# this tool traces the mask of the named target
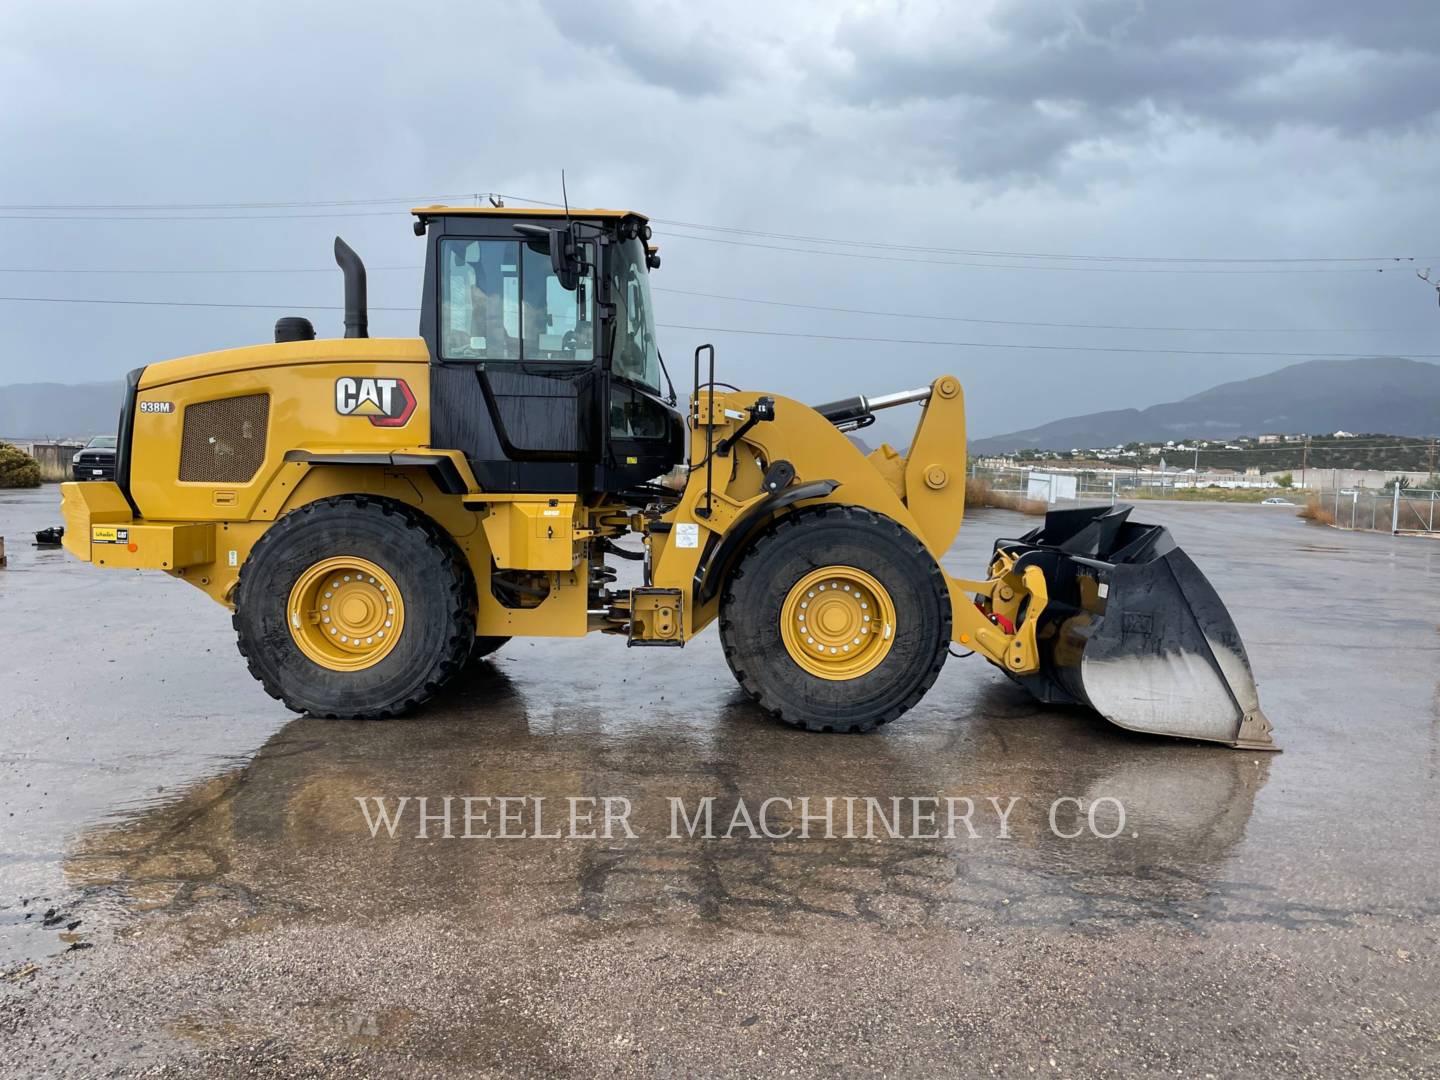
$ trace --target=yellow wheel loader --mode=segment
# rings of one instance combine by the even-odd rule
[[[717,620],[724,654],[741,686],[772,716],[809,730],[868,731],[903,714],[932,686],[953,645],[980,655],[1046,702],[1088,705],[1119,726],[1258,749],[1274,746],[1239,635],[1214,590],[1162,528],[1129,522],[1127,506],[1056,511],[1028,535],[997,542],[984,576],[958,580],[939,568],[963,518],[967,444],[962,386],[949,375],[913,391],[813,406],[716,382],[712,347],[696,350],[689,404],[680,412],[656,342],[649,276],[660,264],[646,217],[629,211],[427,207],[413,211],[426,256],[418,339],[369,338],[363,263],[338,237],[334,249],[345,280],[345,338],[318,340],[308,319],[281,318],[272,343],[156,363],[129,373],[114,482],[64,484],[65,547],[98,566],[166,570],[231,608],[240,650],[265,689],[292,709],[324,717],[385,718],[415,709],[466,664],[518,636],[624,635],[631,646],[680,647]],[[872,422],[876,411],[912,402],[922,411],[906,453],[882,446],[866,458],[844,433]],[[621,589],[613,563],[641,560],[642,584]]]

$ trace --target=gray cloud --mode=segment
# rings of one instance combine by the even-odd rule
[[[748,44],[724,27],[707,21],[688,27],[680,5],[644,5],[628,0],[606,4],[583,0],[539,0],[558,32],[577,48],[604,55],[643,82],[689,97],[718,94],[749,72],[751,58]]]
[[[401,20],[380,0],[260,0],[215,14],[186,0],[154,0],[139,10],[67,0],[14,0],[0,6],[0,203],[192,203],[421,197],[495,190],[555,200],[564,167],[573,205],[629,205],[658,217],[787,233],[997,250],[1212,256],[1412,253],[1431,232],[1440,147],[1433,121],[1435,14],[1405,5],[1130,3],[944,5],[742,0],[721,6],[645,0],[521,1],[453,6],[443,20]],[[1070,413],[1153,404],[1285,365],[1283,357],[1180,357],[1176,348],[1434,353],[1434,297],[1403,267],[1392,273],[1230,276],[1023,271],[828,256],[687,238],[685,229],[659,229],[665,259],[657,295],[661,322],[719,329],[661,331],[666,357],[683,383],[694,345],[714,339],[726,380],[814,401],[917,385],[949,370],[965,382],[972,434],[1020,428]],[[370,264],[374,334],[414,335],[419,303],[421,251],[401,205],[311,210],[349,217],[155,222],[0,219],[0,295],[282,304],[258,310],[0,303],[0,382],[117,378],[140,362],[266,340],[277,314],[308,314],[322,334],[338,331],[339,273],[327,268],[331,238],[341,232]],[[1191,326],[1379,327],[1365,334],[1130,332],[940,322],[747,304],[726,295],[832,307],[1019,320]],[[5,272],[42,268],[278,268],[280,274],[80,275]],[[985,346],[1017,343],[1141,347],[1141,353],[1022,352]],[[830,335],[813,338],[727,333],[725,329]],[[846,337],[987,343],[913,345]],[[902,427],[887,417],[880,434],[904,442]]]
[[[1291,0],[1266,5],[1239,0],[1205,3],[1146,4],[1138,0],[1075,0],[1069,3],[1010,0],[980,24],[956,18],[943,6],[921,8],[919,19],[900,20],[893,9],[869,9],[842,19],[833,38],[841,60],[821,74],[822,81],[841,101],[882,108],[920,99],[953,103],[957,122],[997,126],[985,113],[998,109],[1001,126],[1017,135],[1013,154],[992,156],[1001,168],[1045,170],[1068,148],[1094,138],[1136,138],[1166,122],[1212,123],[1249,133],[1291,124],[1332,129],[1353,137],[1432,121],[1440,105],[1440,7],[1427,1],[1379,5]],[[1017,119],[1016,109],[1032,112],[1031,120]]]

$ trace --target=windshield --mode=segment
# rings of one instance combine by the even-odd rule
[[[440,253],[440,349],[444,360],[465,360],[586,363],[593,361],[593,282],[587,275],[578,290],[565,290],[553,272],[550,256],[542,243],[501,240],[443,240]],[[593,257],[588,244],[584,252],[587,262]]]
[[[616,375],[636,382],[658,393],[660,388],[660,357],[655,337],[654,320],[644,244],[637,238],[631,238],[618,246],[612,264],[610,278],[611,297],[616,309],[613,345],[612,372]]]
[[[117,436],[96,436],[89,441],[86,448],[96,448],[113,449],[117,447]]]

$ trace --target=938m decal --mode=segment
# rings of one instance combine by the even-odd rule
[[[335,382],[335,402],[337,412],[343,415],[365,416],[376,427],[400,427],[406,424],[416,409],[416,399],[405,380],[392,378],[358,378],[342,377]]]

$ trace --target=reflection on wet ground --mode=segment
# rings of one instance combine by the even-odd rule
[[[986,713],[960,733],[930,728],[906,740],[826,739],[777,728],[736,700],[704,731],[604,730],[601,718],[574,717],[572,726],[531,731],[524,692],[502,673],[484,664],[432,719],[383,725],[354,725],[302,719],[287,724],[245,764],[82,838],[66,864],[67,876],[81,890],[171,912],[220,901],[259,917],[290,910],[345,920],[385,915],[377,896],[403,896],[407,905],[506,920],[573,916],[599,922],[709,922],[755,929],[809,920],[867,921],[884,925],[1002,918],[1008,924],[1092,928],[1136,918],[1262,918],[1287,922],[1344,917],[1344,912],[1275,900],[1263,886],[1211,885],[1245,831],[1271,759],[1117,735],[1080,717],[1049,718],[1039,730],[1021,693],[998,685],[976,703]],[[632,840],[617,826],[611,839],[462,838],[460,796],[543,797],[559,819],[541,830],[564,833],[567,798],[625,798]],[[373,837],[357,799],[383,797],[392,808],[403,795],[413,800],[394,837]],[[1085,810],[1102,797],[1125,806],[1124,833],[1110,840],[1092,836]],[[797,829],[801,796],[817,816],[831,797],[831,821],[811,821],[809,839],[757,837],[759,808],[773,798],[763,823],[772,837]],[[672,798],[691,819],[709,798],[714,839],[672,834]],[[436,820],[418,840],[418,796],[434,815],[453,796],[452,840]],[[1095,831],[1109,834],[1122,824],[1113,804],[1102,804]],[[510,831],[535,830],[529,815]]]
[[[1132,971],[1131,999],[1165,998],[1168,963],[1185,969],[1187,1008],[1232,976],[1296,1023],[1315,987],[1331,978],[1365,1001],[1433,990],[1436,934],[1440,756],[1440,548],[1422,541],[1325,532],[1251,509],[1159,506],[1136,515],[1170,524],[1234,610],[1285,754],[1257,754],[1124,733],[1084,713],[1044,709],[979,661],[952,661],[922,705],[879,735],[815,736],[770,724],[738,694],[712,639],[678,651],[627,652],[617,640],[514,642],[415,719],[367,725],[290,718],[249,684],[218,614],[180,584],[25,558],[0,585],[18,665],[0,672],[0,769],[11,805],[0,848],[18,883],[1,895],[10,961],[38,960],[83,981],[88,964],[131,987],[137,957],[159,948],[166,970],[296,948],[318,966],[317,939],[396,958],[410,934],[444,935],[488,956],[502,939],[542,943],[489,961],[519,984],[574,975],[553,948],[595,971],[654,989],[653,954],[685,970],[741,948],[803,967],[831,955],[837,971],[809,970],[815,996],[842,994],[846,977],[907,981],[907,967],[985,964],[979,937],[1032,958],[1014,962],[1048,987],[1085,964],[1084,941]],[[558,817],[570,799],[628,799],[631,839],[463,839],[457,804],[452,838],[416,838],[418,797],[436,814],[446,797],[541,797]],[[482,1010],[466,1047],[497,1068],[561,1069],[551,1054],[562,1033]],[[841,816],[830,837],[672,837],[672,798],[693,814],[708,797],[717,834],[743,813],[782,834],[829,797]],[[358,1020],[361,1038],[430,1055],[440,1027],[395,1002]],[[994,536],[1029,524],[1001,512],[975,515],[945,563],[957,573],[979,566]],[[229,1040],[214,1005],[172,1014],[167,1031],[210,1046]],[[357,799],[412,800],[395,835],[372,835]],[[1315,971],[1311,991],[1275,990],[1278,961]],[[974,813],[948,837],[946,810],[969,799]],[[845,835],[846,797],[860,808],[856,835]],[[1408,1054],[1435,1036],[1427,1012]],[[590,1065],[613,1064],[612,1048],[583,1052]],[[72,958],[45,955],[77,943],[96,947]],[[55,656],[94,656],[75,668],[55,667]],[[334,974],[355,993],[363,974]],[[865,836],[866,808],[883,819]],[[1182,961],[1180,941],[1204,944]],[[899,837],[884,826],[900,811]]]

